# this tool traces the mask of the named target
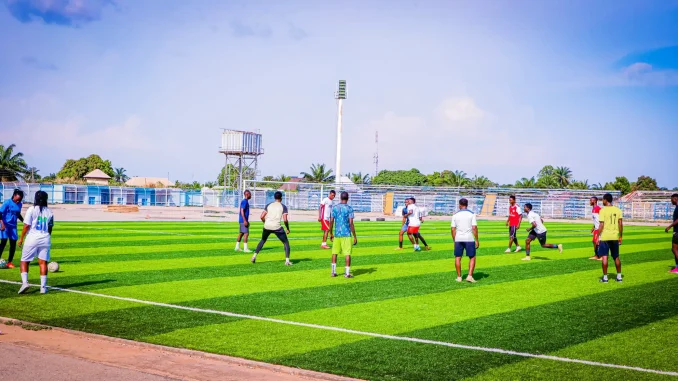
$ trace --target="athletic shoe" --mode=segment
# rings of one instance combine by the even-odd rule
[[[678,266],[673,269],[669,271],[669,273],[673,273],[678,274]]]
[[[462,282],[462,277],[457,277],[456,280],[458,282]]]
[[[558,247],[559,252],[562,253],[563,251],[563,245],[561,244],[559,244]]]
[[[417,247],[413,250],[416,252],[420,252],[421,250],[421,248],[419,247]]]
[[[8,264],[7,262],[7,268],[10,269],[14,269],[15,267],[16,266],[12,264],[14,263],[9,262]]]
[[[332,248],[327,245],[321,245],[321,247],[320,245],[321,249],[330,249]]]
[[[46,294],[48,291],[47,287],[41,287],[40,289],[40,293],[42,294]]]
[[[427,251],[431,251],[431,247],[430,246],[426,246],[425,249]]]
[[[291,266],[294,264],[289,261],[286,261],[285,264],[287,266]]]
[[[622,283],[623,280],[620,278],[616,278],[615,280],[617,281],[615,282]]]
[[[521,251],[523,249],[519,246],[518,245],[515,251],[515,253],[517,253]]]
[[[512,249],[511,251],[511,248],[507,248],[505,251],[505,253],[511,253]]]
[[[471,283],[475,283],[477,282],[473,277],[469,276],[466,279],[467,282]]]
[[[531,257],[529,256],[527,256],[521,259],[524,261],[530,261],[531,259]]]
[[[331,277],[337,277],[337,273],[333,273],[332,272]]]
[[[254,252],[252,251],[248,249],[249,250],[241,250],[245,253],[250,253]]]
[[[599,282],[604,283],[608,283],[608,279],[602,278],[599,280]]]
[[[251,259],[251,263],[253,263],[253,265],[256,261],[256,256],[253,256]]]
[[[404,249],[401,247],[397,247],[395,250],[397,251],[402,250]]]
[[[234,251],[237,252],[241,251],[239,248],[235,248]]]
[[[599,260],[600,258],[596,256],[593,256],[588,259],[592,260]]]
[[[22,285],[18,293],[18,294],[22,294],[30,287],[29,284],[22,284]]]
[[[349,274],[345,274],[344,277],[347,278],[353,278],[353,275]]]

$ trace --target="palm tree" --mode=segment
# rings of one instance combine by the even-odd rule
[[[604,186],[600,183],[596,183],[591,185],[590,189],[595,190],[600,190],[604,189]]]
[[[536,186],[536,182],[535,177],[527,178],[524,177],[520,180],[516,181],[515,186],[515,187],[520,188],[535,188]]]
[[[369,184],[370,182],[370,175],[368,174],[363,175],[361,174],[363,173],[360,172],[356,173],[348,173],[347,176],[354,184]]]
[[[466,186],[470,184],[470,180],[465,172],[458,170],[455,171],[450,173],[449,176],[449,182],[451,186],[460,187]]]
[[[291,179],[291,177],[284,174],[281,174],[276,180],[276,181],[283,182],[289,182]]]
[[[469,185],[473,188],[488,188],[497,185],[488,178],[484,176],[480,176],[475,175],[471,180],[470,178],[470,183]]]
[[[333,181],[335,178],[332,174],[333,171],[330,169],[326,169],[325,164],[313,164],[310,168],[310,173],[304,172],[300,172],[305,181],[313,183],[324,183]]]
[[[262,181],[275,181],[275,180],[274,176],[263,176]]]
[[[562,167],[558,167],[553,171],[553,175],[560,186],[561,188],[565,188],[569,185],[572,178],[572,171],[567,167],[566,167],[560,166]]]
[[[129,178],[126,174],[126,170],[123,168],[115,168],[114,171],[114,180],[119,183],[125,183]]]
[[[553,189],[561,187],[561,185],[555,176],[543,176],[538,179],[535,185],[538,188],[542,188]]]
[[[23,157],[23,153],[20,152],[14,153],[16,145],[12,144],[7,147],[0,145],[0,180],[5,181],[16,181],[19,179],[25,179],[27,172],[27,165]]]
[[[572,181],[568,187],[570,189],[582,190],[586,190],[590,189],[590,187],[587,180],[581,181],[576,180]]]
[[[26,174],[26,181],[32,183],[39,181],[41,177],[38,172],[40,171],[35,167],[31,167],[27,169]]]

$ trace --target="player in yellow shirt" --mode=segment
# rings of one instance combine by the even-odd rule
[[[617,207],[612,205],[613,198],[611,194],[607,193],[603,197],[604,208],[599,213],[600,223],[598,233],[599,256],[602,257],[602,266],[603,276],[599,281],[603,283],[608,283],[608,278],[607,274],[608,266],[608,254],[610,254],[614,260],[617,273],[616,282],[622,282],[621,263],[619,256],[619,248],[622,243],[623,227],[623,215],[621,210]]]

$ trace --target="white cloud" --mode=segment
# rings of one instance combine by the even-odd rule
[[[655,70],[653,66],[647,63],[641,62],[637,62],[630,65],[623,70],[622,75],[626,85],[639,86],[653,86],[657,87],[678,86],[678,70]]]
[[[473,99],[469,97],[464,97],[460,98],[449,98],[443,101],[440,107],[444,116],[450,122],[457,124],[464,124],[483,120],[486,114],[480,107],[478,107]]]

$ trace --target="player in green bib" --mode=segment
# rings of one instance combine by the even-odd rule
[[[336,270],[337,257],[340,253],[344,255],[346,264],[344,278],[354,278],[350,273],[352,247],[357,244],[357,238],[354,225],[354,209],[348,204],[349,196],[348,192],[341,192],[341,203],[333,207],[331,214],[330,224],[329,229],[330,233],[330,237],[333,243],[332,250],[332,277],[337,277]]]

